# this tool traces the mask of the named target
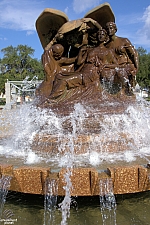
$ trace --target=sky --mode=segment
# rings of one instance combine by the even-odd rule
[[[45,8],[50,8],[59,10],[63,12],[68,16],[69,20],[74,20],[78,19],[83,18],[86,13],[90,10],[97,6],[106,2],[106,1],[98,0],[0,0],[0,50],[7,47],[11,45],[15,47],[18,45],[26,45],[35,49],[34,58],[40,59],[43,52],[43,48],[42,47],[35,27],[35,23],[40,14],[42,13]],[[150,52],[150,0],[111,0],[107,1],[110,5],[115,16],[115,20],[118,30],[116,34],[117,36],[124,37],[128,38],[135,47],[135,48],[142,47],[148,51],[146,52]],[[0,53],[0,59],[4,56]]]

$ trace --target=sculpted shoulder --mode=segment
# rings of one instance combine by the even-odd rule
[[[117,45],[123,46],[121,47],[128,46],[132,46],[132,45],[129,39],[127,38],[116,36],[115,37],[115,42],[119,44]]]

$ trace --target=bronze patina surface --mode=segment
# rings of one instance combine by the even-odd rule
[[[116,36],[117,28],[114,15],[110,6],[108,3],[104,3],[85,15],[85,17],[81,19],[71,21],[63,22],[62,26],[58,28],[55,35],[49,34],[49,43],[44,48],[44,52],[42,56],[42,61],[45,73],[45,79],[36,92],[37,100],[38,98],[37,105],[41,107],[52,107],[56,104],[61,103],[74,103],[92,99],[95,103],[97,100],[95,96],[100,100],[102,99],[101,93],[106,90],[111,102],[111,95],[133,96],[132,90],[136,83],[135,77],[138,70],[138,55],[136,50],[130,41],[126,38]],[[45,10],[37,20],[36,24],[40,27],[40,20],[45,14]],[[48,24],[52,14],[51,10],[48,11],[50,15],[49,20],[43,19]],[[38,33],[42,31],[40,29],[37,29]],[[63,18],[61,14],[59,18]]]

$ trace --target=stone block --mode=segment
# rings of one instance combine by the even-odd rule
[[[146,190],[147,178],[147,169],[141,166],[135,165],[137,166],[125,167],[120,167],[112,168],[108,169],[114,182],[114,193],[116,194],[133,193],[137,192],[144,191]]]
[[[94,169],[93,168],[90,172],[91,182],[91,194],[94,195],[95,195],[97,182],[98,178],[98,172]]]
[[[20,191],[24,193],[37,194],[43,194],[44,188],[44,184],[45,180],[48,175],[50,171],[50,168],[34,167],[21,167],[19,168],[14,170],[14,175],[11,184],[11,190],[18,191]]]
[[[70,184],[71,184],[71,188],[70,195],[75,196],[91,196],[93,191],[94,191],[96,183],[96,177],[97,175],[95,177],[94,173],[97,174],[97,173],[95,169],[91,168],[75,168],[71,169],[68,169],[68,172],[67,169],[62,169],[59,174],[59,182],[58,191],[59,195],[65,195],[66,180],[67,178]],[[91,183],[91,174],[92,176],[92,186]],[[66,175],[69,174],[71,175]]]
[[[22,174],[20,169],[14,169],[13,172],[13,176],[11,180],[10,190],[13,191],[19,192],[23,192],[22,183],[23,183],[22,178]]]
[[[146,190],[150,190],[150,166],[148,166],[147,169],[147,185]],[[150,164],[149,163],[149,165],[150,165]]]
[[[0,167],[0,174],[3,175],[12,176],[13,174],[13,165],[5,164],[1,164]]]
[[[146,190],[147,186],[148,179],[147,172],[147,168],[143,167],[144,166],[139,166],[138,171],[138,191],[141,192]]]

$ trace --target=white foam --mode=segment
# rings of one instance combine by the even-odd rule
[[[30,151],[29,153],[28,151],[27,157],[25,159],[25,163],[28,164],[39,163],[41,161],[41,157],[37,156],[34,152]]]
[[[99,165],[101,161],[100,158],[100,154],[96,152],[93,151],[90,155],[89,157],[89,161],[91,165],[95,166]]]
[[[53,158],[53,162],[56,161],[57,166],[64,167],[75,163],[79,164],[88,163],[93,166],[99,165],[103,162],[106,161],[111,163],[117,161],[133,162],[138,157],[150,156],[150,105],[140,100],[140,102],[134,105],[128,107],[124,114],[105,114],[101,120],[97,112],[91,119],[90,117],[90,124],[95,123],[99,124],[99,132],[93,133],[93,134],[86,130],[85,126],[89,112],[82,104],[76,104],[75,109],[71,114],[65,117],[56,116],[50,109],[39,109],[33,106],[25,105],[14,111],[2,112],[0,120],[0,125],[4,131],[6,136],[8,131],[9,139],[0,145],[0,155],[23,158],[26,164],[38,163],[43,160],[46,162],[51,162],[51,154],[50,156],[32,149],[32,144],[36,139],[36,135],[42,137],[46,134],[49,138],[51,137],[58,138],[58,146],[59,155]],[[87,154],[75,156],[74,151],[76,137],[84,135],[88,137],[87,146]],[[119,143],[123,143],[126,147],[126,151],[120,151],[120,149],[115,153],[109,152],[109,143],[112,143],[117,141],[119,149]],[[72,129],[63,128],[63,127],[67,120],[71,125]],[[82,148],[82,138],[78,145],[78,149]],[[66,151],[62,157],[62,152],[65,152],[66,148],[69,149],[69,155]],[[13,134],[11,137],[9,134],[10,130]],[[37,146],[41,144],[39,138]],[[42,145],[47,144],[43,142]],[[10,129],[6,129],[8,126]]]
[[[135,153],[130,151],[126,151],[125,153],[124,151],[124,158],[125,156],[124,160],[128,162],[131,162],[136,160]]]

